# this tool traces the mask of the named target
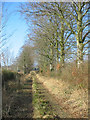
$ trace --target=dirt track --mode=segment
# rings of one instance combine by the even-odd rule
[[[21,119],[26,118],[33,118],[34,113],[33,108],[32,100],[33,98],[32,85],[33,83],[32,78],[30,75],[24,79],[26,80],[24,81],[22,86],[21,89],[18,90],[16,94],[14,94],[14,97],[9,110],[7,115],[6,118],[23,118]],[[38,88],[39,92],[39,97],[43,97],[45,101],[46,99],[48,102],[48,104],[49,110],[53,112],[54,114],[53,118],[54,117],[58,117],[58,119],[61,118],[66,118],[68,115],[62,110],[54,97],[54,96],[51,95],[48,90],[44,88],[43,84],[38,81],[38,79],[36,79],[36,82],[38,86],[37,90]],[[5,117],[4,115],[3,117]]]
[[[53,97],[52,93],[51,95],[50,92],[46,89],[45,88],[41,82],[37,79],[36,78],[36,82],[38,86],[39,92],[40,90],[40,95],[44,97],[43,98],[47,100],[48,102],[49,100],[49,105],[51,106],[51,110],[53,113],[55,118],[56,116],[58,119],[63,118],[69,118],[70,117],[68,113],[65,113],[61,107],[60,107],[58,99],[57,101],[54,95]]]
[[[72,86],[66,83],[61,80],[59,80],[47,77],[37,74],[36,75],[36,76],[39,82],[43,84],[44,88],[45,88],[49,91],[46,93],[50,93],[50,97],[48,98],[52,98],[53,104],[52,102],[52,106],[56,103],[55,107],[58,112],[57,114],[60,115],[61,118],[76,118],[76,119],[80,118],[84,119],[82,118],[87,119],[88,117],[88,97],[87,99],[88,92],[83,90],[84,89],[78,89],[77,91],[77,87]],[[61,108],[61,113],[60,111]]]
[[[60,103],[59,99],[57,99],[54,95],[50,93],[50,90],[49,92],[42,83],[36,76],[36,74],[31,75],[29,74],[30,75],[26,76],[21,88],[20,88],[14,96],[13,102],[12,103],[10,107],[10,109],[8,113],[7,117],[12,118],[33,118],[34,114],[33,98],[33,87],[32,89],[33,82],[33,78],[35,78],[36,83],[38,87],[37,89],[39,93],[39,97],[43,97],[45,101],[46,100],[47,100],[49,105],[48,106],[52,114],[53,118],[55,118],[55,117],[59,119],[62,118],[72,118],[72,115],[71,117],[68,111],[68,113],[64,111],[60,105]],[[45,117],[48,118],[48,117],[49,116]],[[5,117],[4,115],[3,117]],[[36,118],[37,120],[37,117]]]

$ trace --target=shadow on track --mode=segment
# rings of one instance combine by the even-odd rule
[[[21,89],[18,90],[16,96],[15,94],[14,99],[10,107],[10,109],[8,114],[9,115],[5,117],[4,115],[3,118],[3,119],[7,117],[7,119],[11,118],[15,119],[13,118],[32,118],[33,117],[33,113],[32,98],[32,79],[30,78],[28,78],[25,82],[23,86],[22,85]]]

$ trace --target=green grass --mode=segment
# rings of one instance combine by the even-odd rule
[[[40,114],[40,117],[41,115],[43,119],[43,116],[48,115],[53,115],[53,111],[51,109],[49,105],[49,101],[46,100],[43,94],[42,96],[40,92],[40,89],[37,89],[41,87],[37,84],[36,77],[33,82],[33,105],[36,110],[37,108]]]

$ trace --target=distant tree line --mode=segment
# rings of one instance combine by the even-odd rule
[[[32,71],[33,65],[33,61],[32,50],[30,46],[28,45],[23,45],[21,49],[18,57],[16,61],[17,70],[20,70],[26,74],[26,73],[30,73],[31,69]]]

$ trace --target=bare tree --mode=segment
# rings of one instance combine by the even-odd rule
[[[50,40],[49,41],[49,46],[50,44],[52,49],[50,50],[51,52],[51,54],[54,53],[52,54],[56,53],[52,51],[56,51],[57,56],[56,54],[56,60],[58,64],[59,60],[63,66],[64,62],[65,62],[65,56],[67,52],[71,47],[71,46],[67,45],[72,41],[69,41],[69,38],[72,33],[65,24],[63,20],[62,22],[62,15],[57,8],[58,7],[56,3],[28,3],[24,5],[21,5],[21,12],[25,17],[26,20],[29,26],[29,22],[30,16],[34,16],[32,17],[32,21],[34,21],[34,24],[37,25],[36,27],[35,25],[35,29],[39,30],[38,29],[37,26],[42,30],[36,33],[40,36],[37,38],[41,38],[42,35],[42,41],[45,37],[47,39],[46,41]],[[50,58],[50,54],[47,53],[46,57]],[[42,24],[41,20],[43,19],[44,21],[42,26]],[[66,5],[62,5],[62,10],[63,8]],[[58,16],[56,13],[56,12],[61,15]],[[44,31],[45,33],[44,35],[41,31]],[[44,19],[48,20],[47,21],[47,23],[46,22]],[[45,46],[43,43],[43,47],[45,48]],[[48,27],[49,26],[48,28],[46,24],[48,23]],[[52,24],[51,28],[50,25],[50,24]],[[55,55],[53,55],[51,56],[55,56]],[[61,4],[60,2],[59,4]],[[50,31],[51,29],[51,33]],[[38,40],[40,41],[40,39]],[[51,63],[52,65],[52,62]]]
[[[86,44],[88,44],[90,42],[87,38],[90,32],[90,31],[87,30],[87,26],[89,25],[88,17],[87,17],[89,9],[89,3],[85,2],[76,2],[78,3],[72,2],[73,3],[69,5],[69,9],[67,9],[67,13],[70,15],[73,20],[74,22],[75,20],[75,25],[72,25],[70,21],[69,22],[64,13],[64,9],[63,9],[60,7],[58,7],[59,10],[62,15],[62,19],[70,29],[73,34],[75,35],[77,44],[77,59],[78,67],[83,61],[83,52],[85,51],[83,51]]]
[[[33,66],[33,61],[32,52],[32,48],[30,46],[26,45],[24,45],[21,49],[20,55],[19,56],[17,60],[17,64],[19,69],[23,71],[24,71],[25,75],[27,73],[29,73]]]
[[[4,69],[5,67],[8,71],[8,69],[13,63],[14,59],[13,55],[10,51],[8,47],[3,51],[2,52],[1,57],[2,55],[2,62],[1,60],[3,67],[4,65]]]
[[[89,23],[88,24],[87,15],[89,8],[89,4],[85,2],[80,2],[74,3],[76,2],[68,3],[57,2],[51,3],[41,3],[37,2],[39,3],[26,3],[25,5],[21,5],[21,12],[24,16],[27,22],[29,23],[30,19],[29,19],[31,15],[33,20],[34,19],[36,18],[36,19],[41,16],[42,16],[45,20],[47,15],[49,19],[47,19],[47,22],[50,18],[52,22],[53,23],[57,25],[56,33],[55,31],[54,36],[54,38],[56,38],[57,56],[57,61],[59,57],[62,64],[64,64],[65,59],[65,55],[67,52],[69,50],[74,51],[70,49],[72,45],[76,46],[76,45],[77,42],[77,48],[73,48],[72,46],[72,49],[77,50],[77,61],[78,65],[82,63],[83,61],[84,47],[85,49],[86,44],[90,42],[87,37],[88,37],[89,33],[89,31],[87,31],[87,27]],[[74,42],[74,44],[72,44],[70,43],[72,43]],[[76,40],[76,42],[75,44],[75,40]],[[39,26],[41,25],[40,23]],[[72,36],[73,34],[73,38],[72,37]],[[72,39],[71,41],[71,37]],[[60,58],[59,56],[60,54]],[[66,47],[67,46],[69,47]],[[75,38],[74,37],[75,36]],[[74,40],[73,39],[74,38]]]

